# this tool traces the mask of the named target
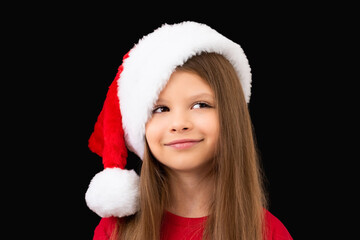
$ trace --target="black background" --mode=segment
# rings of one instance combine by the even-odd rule
[[[222,3],[195,6],[176,3],[171,7],[140,4],[136,7],[99,5],[95,4],[77,5],[32,6],[31,12],[26,7],[8,17],[8,23],[16,23],[10,28],[10,36],[14,36],[9,60],[17,63],[9,81],[14,86],[21,80],[20,87],[15,87],[12,102],[20,101],[15,111],[21,113],[16,122],[18,133],[12,134],[16,140],[9,141],[17,149],[12,151],[14,158],[24,153],[27,157],[21,165],[24,170],[24,180],[19,187],[29,189],[32,194],[21,200],[20,208],[31,212],[16,214],[23,224],[36,234],[46,235],[44,228],[59,238],[76,239],[91,239],[100,218],[87,207],[84,198],[89,182],[95,174],[103,169],[101,159],[87,148],[87,142],[99,114],[109,86],[116,74],[123,57],[139,39],[165,23],[171,24],[187,20],[205,23],[230,39],[240,44],[248,58],[252,71],[252,93],[249,108],[266,177],[266,185],[269,195],[269,210],[282,221],[294,239],[308,239],[320,234],[318,230],[331,205],[323,195],[332,185],[324,173],[329,165],[328,156],[336,157],[336,149],[324,143],[337,132],[323,116],[330,109],[340,109],[337,94],[331,79],[337,78],[329,51],[333,44],[329,42],[343,30],[339,25],[336,6],[292,5],[260,5],[252,7]],[[24,146],[18,149],[18,142]],[[29,111],[17,111],[22,108]]]

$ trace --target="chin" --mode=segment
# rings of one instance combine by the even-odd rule
[[[209,160],[203,159],[203,160],[197,156],[188,157],[180,156],[175,156],[177,157],[167,158],[172,160],[160,161],[161,162],[170,169],[174,171],[185,172],[197,171],[201,169],[206,167],[209,163]]]

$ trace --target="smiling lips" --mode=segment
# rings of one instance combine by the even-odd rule
[[[197,140],[195,139],[183,139],[174,141],[171,142],[163,145],[168,146],[174,148],[178,150],[181,150],[190,148],[199,143],[203,141],[204,139]]]

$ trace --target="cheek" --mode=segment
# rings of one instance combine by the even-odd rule
[[[208,139],[212,141],[215,145],[217,141],[219,136],[219,131],[220,127],[218,117],[216,112],[210,113],[209,113],[209,115],[205,117],[200,118],[198,122],[197,123],[198,128],[208,137]]]
[[[163,124],[162,124],[158,121],[155,119],[150,119],[146,125],[145,128],[145,136],[150,148],[152,151],[156,149],[156,147],[161,141],[163,128]]]
[[[218,144],[220,133],[220,125],[217,114],[214,114],[211,118],[207,118],[206,122],[202,124],[203,128],[202,130],[203,130],[207,137],[207,143],[206,141],[207,146],[207,150],[205,158],[209,160],[213,158],[216,154],[218,148]]]

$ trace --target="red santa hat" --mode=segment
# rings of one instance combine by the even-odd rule
[[[103,158],[104,170],[94,176],[90,184],[85,196],[88,207],[102,217],[108,217],[112,216],[121,217],[135,214],[139,209],[139,178],[134,170],[126,170],[125,166],[127,162],[128,150],[134,152],[139,158],[143,159],[145,144],[145,125],[151,116],[153,107],[157,100],[159,94],[178,65],[179,67],[192,57],[203,52],[212,52],[220,54],[229,60],[237,73],[243,89],[246,102],[249,102],[251,93],[251,70],[247,59],[240,45],[228,39],[207,25],[194,22],[183,22],[178,24],[170,25],[165,24],[140,40],[123,59],[123,63],[119,68],[118,72],[108,91],[104,105],[95,125],[94,130],[89,140],[89,148]]]

